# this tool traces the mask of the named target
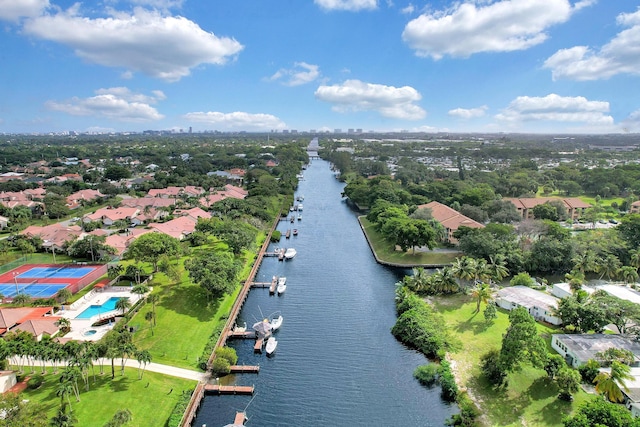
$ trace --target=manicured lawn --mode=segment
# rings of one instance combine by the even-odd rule
[[[455,252],[445,252],[423,251],[416,250],[415,255],[412,250],[405,252],[395,249],[395,246],[386,241],[378,232],[373,229],[373,225],[363,215],[359,219],[379,259],[384,262],[409,266],[432,265],[439,265],[450,264],[463,253]]]
[[[137,369],[127,368],[124,376],[120,376],[119,371],[116,372],[116,378],[111,380],[110,370],[105,366],[105,375],[99,376],[99,366],[96,366],[96,384],[93,383],[93,377],[90,378],[90,391],[85,391],[84,384],[80,384],[80,402],[76,402],[75,396],[70,396],[72,407],[78,419],[78,426],[103,426],[119,410],[128,409],[132,412],[133,420],[126,426],[133,427],[164,426],[184,389],[191,391],[196,386],[196,382],[145,371],[141,380],[138,379]],[[21,394],[22,398],[43,403],[46,410],[46,415],[49,419],[56,414],[60,404],[60,399],[55,393],[55,388],[60,375],[46,374],[44,383],[38,390],[27,390]]]
[[[180,282],[174,283],[162,273],[156,273],[151,284],[154,289],[153,293],[159,295],[159,300],[156,304],[156,324],[152,333],[149,322],[145,320],[145,314],[153,309],[150,303],[145,304],[132,320],[129,325],[139,328],[134,334],[134,343],[138,348],[150,350],[154,362],[191,369],[197,369],[197,361],[202,354],[210,337],[223,315],[228,314],[237,293],[226,297],[221,301],[210,301],[205,290],[189,280],[187,272],[183,271]]]
[[[486,324],[482,312],[485,306],[481,306],[480,313],[474,313],[476,305],[472,297],[464,295],[457,295],[450,297],[435,298],[436,306],[443,315],[452,332],[461,345],[461,349],[449,355],[455,363],[456,374],[460,381],[480,403],[485,425],[500,426],[543,426],[547,427],[562,426],[562,417],[568,414],[590,396],[581,391],[576,395],[573,403],[568,403],[557,399],[558,390],[554,383],[548,379],[544,371],[525,366],[520,372],[510,374],[508,378],[508,387],[503,390],[495,390],[480,375],[479,365],[481,356],[493,348],[499,349],[503,335],[509,324],[507,313],[499,309],[497,319],[490,325]],[[545,339],[550,349],[550,335],[555,332],[554,328],[538,323],[538,330]]]

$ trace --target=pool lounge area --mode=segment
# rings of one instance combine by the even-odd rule
[[[93,291],[72,305],[59,312],[58,315],[62,316],[69,319],[71,324],[71,331],[64,336],[73,340],[92,341],[96,341],[102,338],[112,327],[115,322],[100,326],[92,326],[98,319],[106,317],[118,317],[122,315],[121,311],[115,309],[115,305],[120,298],[128,298],[133,306],[139,299],[145,297],[133,293],[127,288],[115,288],[103,291]]]

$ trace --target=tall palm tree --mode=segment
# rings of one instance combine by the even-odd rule
[[[492,297],[492,293],[490,285],[486,283],[478,283],[474,288],[472,295],[476,300],[477,303],[475,313],[478,313],[480,310],[480,306],[482,302],[487,303]]]
[[[630,260],[630,265],[637,269],[635,270],[640,269],[640,249],[634,249],[629,252]]]
[[[631,266],[622,266],[618,271],[617,276],[621,278],[628,285],[633,283],[637,281],[639,277],[637,269]]]
[[[151,331],[153,337],[154,335],[154,328],[153,330],[154,324],[153,326],[154,320],[154,315],[152,311],[149,311],[145,313],[145,320],[149,321]]]
[[[610,402],[621,402],[625,399],[622,390],[628,391],[625,381],[635,378],[630,374],[630,367],[617,361],[612,362],[610,372],[601,372],[596,376],[594,380],[596,392],[605,395]]]
[[[565,279],[568,283],[572,291],[580,290],[585,280],[585,277],[583,272],[579,270],[573,270],[570,272],[565,274]]]
[[[139,364],[139,368],[138,371],[139,375],[139,379],[142,379],[143,374],[146,367],[151,361],[152,357],[149,351],[147,350],[144,350],[136,352],[136,358]]]
[[[584,274],[588,272],[595,271],[597,265],[596,260],[596,254],[591,250],[586,250],[585,252],[577,254],[570,260],[573,264],[573,270],[576,270]]]
[[[489,280],[490,280],[489,285],[491,285],[491,280],[499,282],[503,279],[509,275],[509,271],[506,266],[506,260],[504,255],[498,254],[499,255],[489,257],[489,262],[487,266],[487,269],[490,275]]]
[[[475,276],[476,264],[476,260],[471,257],[463,256],[465,257],[458,258],[454,261],[451,267],[453,271],[454,276],[464,281],[471,281]]]
[[[144,294],[145,294],[149,292],[149,287],[145,284],[138,284],[132,287],[131,291],[132,293],[140,296],[141,299]]]
[[[61,381],[57,385],[55,390],[55,394],[61,398],[61,405],[64,404],[65,398],[66,398],[68,406],[72,412],[72,409],[70,399],[70,395],[73,394],[73,385],[68,381]]]
[[[71,323],[69,319],[67,318],[62,317],[56,321],[55,324],[57,326],[65,333],[70,331],[71,329]]]
[[[151,294],[147,297],[147,301],[151,303],[152,305],[153,321],[155,327],[156,324],[156,314],[155,312],[156,304],[159,300],[159,298],[158,294]]]
[[[599,279],[602,279],[605,275],[610,280],[616,276],[616,274],[621,266],[621,262],[615,255],[609,254],[603,259],[598,264],[597,268],[597,272],[601,274]]]
[[[420,267],[418,268],[413,268],[412,271],[413,274],[410,276],[406,276],[406,285],[412,290],[416,292],[423,292],[428,287],[429,281],[429,274],[424,268]]]
[[[49,425],[52,427],[73,427],[77,425],[78,420],[72,411],[67,408],[71,408],[63,401],[57,413],[51,420]]]
[[[116,310],[121,310],[123,315],[124,315],[127,310],[131,308],[131,303],[129,299],[130,298],[123,297],[119,298],[115,305]]]
[[[447,294],[455,293],[460,290],[460,286],[455,276],[454,271],[451,267],[445,267],[441,270],[437,270],[441,277],[439,278],[440,284],[441,292]]]

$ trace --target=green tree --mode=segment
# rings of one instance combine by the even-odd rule
[[[483,301],[486,305],[492,297],[493,293],[488,283],[478,283],[474,288],[472,292],[472,296],[476,301],[476,308],[475,313],[480,313],[480,306]]]
[[[633,418],[630,411],[621,405],[609,403],[598,396],[593,398],[582,405],[578,409],[572,416],[563,419],[563,423],[564,427],[640,427],[640,418]]]
[[[580,390],[580,383],[581,377],[579,372],[564,365],[557,373],[555,377],[555,381],[559,390],[559,399],[568,401],[572,400],[572,395],[576,393]]]
[[[178,256],[182,252],[179,240],[163,233],[148,233],[139,237],[131,243],[124,255],[124,259],[132,259],[138,262],[147,262],[152,263],[155,272],[157,270],[157,265],[158,261],[162,255],[173,257]]]
[[[510,312],[509,317],[510,324],[506,332],[503,337],[500,353],[500,360],[502,365],[506,371],[510,371],[519,370],[522,363],[530,362],[534,367],[543,367],[546,360],[547,354],[546,347],[544,341],[538,334],[535,320],[524,307],[518,307]]]
[[[636,248],[640,247],[640,214],[635,213],[633,214],[625,215],[621,220],[616,229],[617,232],[628,245],[631,248]]]
[[[0,396],[0,413],[4,414],[0,422],[0,426],[7,427],[46,427],[48,423],[48,419],[42,415],[47,412],[42,404],[24,399],[24,398],[16,393],[7,393]]]
[[[153,337],[154,335],[154,320],[155,316],[153,312],[151,311],[145,313],[145,320],[147,320],[149,322],[152,335]]]
[[[51,420],[48,427],[72,427],[77,426],[78,420],[74,413],[70,410],[70,406],[68,406],[65,401],[60,407],[57,413]]]
[[[66,288],[64,288],[59,291],[58,291],[56,295],[56,299],[62,304],[65,304],[72,296],[72,294],[70,290]]]
[[[185,262],[185,267],[189,273],[190,278],[204,288],[212,298],[216,299],[227,293],[231,293],[237,285],[236,276],[239,269],[237,264],[230,254],[224,253],[219,254],[210,252],[191,258]]]
[[[488,302],[483,313],[484,319],[485,317],[485,322],[490,323],[495,319],[497,318],[497,310],[496,305],[494,302],[490,301],[491,302]]]
[[[111,420],[104,425],[104,427],[121,427],[127,424],[133,419],[131,411],[128,408],[123,410],[118,410],[114,415]]]
[[[634,379],[630,372],[630,367],[617,361],[613,361],[611,364],[610,372],[601,372],[596,376],[594,380],[596,392],[603,395],[611,402],[621,402],[625,399],[622,390],[628,391],[625,381]]]
[[[121,310],[123,315],[127,312],[126,311],[130,309],[132,305],[130,300],[128,299],[130,298],[123,297],[119,298],[116,302],[115,307],[117,310]]]
[[[147,350],[136,351],[136,360],[137,360],[139,364],[138,373],[139,374],[138,378],[141,379],[148,364],[152,362],[152,357],[151,353]]]

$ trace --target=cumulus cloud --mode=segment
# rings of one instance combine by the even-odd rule
[[[637,51],[640,44],[640,9],[633,13],[621,13],[617,18],[618,25],[628,27],[620,32],[608,43],[598,50],[594,50],[586,46],[578,46],[559,50],[545,61],[544,67],[552,70],[552,76],[554,80],[565,78],[579,81],[606,79],[618,74],[640,74],[640,56]]]
[[[138,8],[131,14],[112,12],[111,17],[94,19],[79,16],[77,5],[64,12],[30,19],[25,22],[24,31],[31,35],[70,46],[78,56],[88,61],[105,66],[124,68],[168,81],[176,81],[190,74],[191,69],[202,64],[210,64],[221,65],[234,58],[244,47],[234,39],[217,36],[200,28],[197,24],[183,17],[164,16],[157,11],[150,11]]]
[[[404,41],[420,56],[429,56],[437,60],[446,55],[454,57],[467,57],[478,52],[506,52],[526,49],[541,43],[547,39],[546,28],[567,21],[574,10],[568,0],[504,0],[490,3],[483,1],[459,3],[449,10],[423,14],[406,25],[402,35]]]
[[[554,94],[550,94],[544,97],[537,97],[521,96],[512,101],[506,109],[494,117],[504,122],[517,123],[537,121],[542,122],[558,122],[581,123],[593,127],[612,126],[614,121],[608,113],[610,108],[608,101],[590,101],[583,97],[565,97]]]
[[[45,107],[52,111],[62,112],[76,116],[91,116],[126,122],[147,122],[161,120],[164,116],[150,105],[165,99],[165,95],[160,91],[155,91],[150,95],[139,94],[131,92],[128,88],[117,87],[106,89],[98,89],[95,96],[87,98],[74,97],[69,100],[59,102],[51,100],[45,103]]]
[[[463,119],[469,119],[478,118],[484,116],[488,108],[485,104],[483,106],[476,108],[469,109],[459,108],[453,109],[448,112],[449,115]]]
[[[13,21],[26,17],[34,17],[39,15],[44,12],[45,9],[49,7],[49,0],[0,0],[0,20]]]
[[[345,10],[347,11],[372,10],[377,8],[377,0],[314,0],[314,3],[318,5],[322,8],[326,10]]]
[[[130,0],[132,4],[143,6],[148,6],[157,9],[166,10],[174,8],[181,8],[185,0]]]
[[[330,86],[321,86],[314,92],[317,99],[333,104],[332,110],[340,112],[357,111],[376,111],[383,116],[396,119],[417,120],[424,118],[427,114],[421,107],[415,104],[421,99],[420,93],[411,86],[397,87],[368,83],[357,80],[348,80],[343,83]]]
[[[293,69],[280,69],[267,80],[274,81],[280,81],[287,86],[297,86],[312,82],[320,76],[319,66],[305,63],[306,62],[296,62]]]
[[[234,112],[230,113],[214,112],[192,112],[184,115],[184,118],[193,123],[199,123],[213,127],[218,130],[262,130],[283,129],[287,127],[284,122],[274,115],[261,113],[255,114],[244,112]]]
[[[406,14],[412,14],[415,10],[415,9],[414,5],[410,3],[409,5],[401,9],[401,13]]]

